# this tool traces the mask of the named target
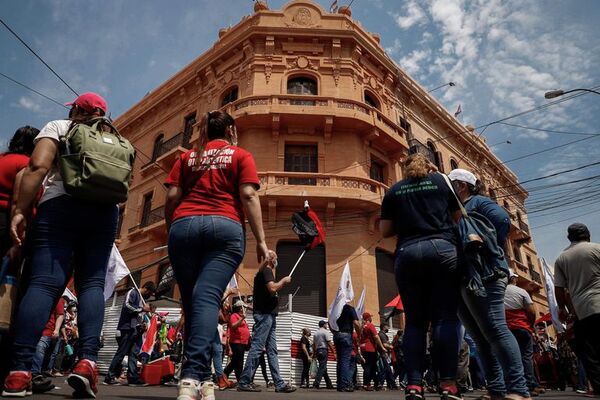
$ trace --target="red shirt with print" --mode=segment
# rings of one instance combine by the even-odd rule
[[[63,298],[61,297],[50,316],[50,317],[43,331],[42,336],[52,336],[53,333],[56,327],[56,319],[60,316],[65,314],[64,308],[65,302]]]
[[[361,339],[360,346],[362,352],[376,352],[377,347],[376,346],[376,342],[375,337],[377,336],[377,332],[375,326],[370,322],[366,322],[363,328]]]
[[[8,210],[10,202],[11,202],[15,179],[18,172],[27,166],[30,158],[26,155],[20,154],[9,153],[7,154],[0,155],[0,209]]]
[[[244,219],[243,207],[239,195],[239,187],[243,184],[254,184],[258,190],[260,183],[256,169],[255,161],[249,152],[239,147],[230,145],[224,140],[218,139],[209,142],[203,152],[199,155],[197,150],[193,149],[183,154],[175,163],[165,183],[168,186],[174,186],[181,187],[185,193],[181,202],[174,212],[173,221],[182,217],[204,215],[215,215],[227,217],[241,223]]]
[[[233,313],[230,318],[229,325],[231,327],[229,330],[230,339],[230,343],[244,344],[245,345],[249,343],[250,337],[250,333],[247,322],[244,319],[238,327],[235,328],[232,326],[242,318],[239,313]]]

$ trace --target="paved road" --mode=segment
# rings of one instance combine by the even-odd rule
[[[223,391],[216,394],[217,400],[265,400],[265,398],[297,400],[311,399],[328,400],[345,400],[370,398],[374,400],[398,400],[404,398],[399,391],[369,392],[360,391],[352,393],[339,393],[333,390],[315,390],[301,389],[291,394],[279,394],[271,390],[258,393],[242,393],[234,391]],[[146,387],[108,386],[100,385],[98,398],[109,399],[138,399],[157,400],[176,399],[176,388],[158,386]],[[33,399],[59,400],[71,397],[71,389],[62,378],[54,378],[57,389],[42,395],[35,395]],[[585,399],[585,397],[572,392],[549,392],[536,399],[543,400],[576,399],[575,398]],[[466,395],[464,399],[474,399],[483,393],[471,393]],[[430,394],[427,398],[434,399],[438,397]]]

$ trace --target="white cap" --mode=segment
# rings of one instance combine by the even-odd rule
[[[477,179],[475,175],[469,171],[464,169],[453,169],[448,175],[448,176],[451,181],[456,181],[454,180],[465,182],[474,186],[476,185]]]
[[[243,300],[239,299],[234,303],[234,307],[244,307],[248,306],[246,304]]]
[[[509,278],[518,277],[518,276],[511,267],[510,269],[509,267]]]

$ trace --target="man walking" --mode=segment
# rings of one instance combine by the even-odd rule
[[[362,316],[364,323],[362,330],[360,345],[360,352],[364,360],[364,375],[363,380],[364,390],[372,392],[371,381],[375,383],[377,389],[379,389],[377,378],[377,350],[386,351],[379,337],[375,327],[372,323],[372,317],[370,313],[364,312]]]
[[[112,360],[107,374],[104,381],[105,385],[114,385],[119,383],[117,379],[121,374],[123,357],[128,356],[128,363],[127,380],[129,385],[136,386],[142,386],[146,384],[139,377],[137,369],[137,347],[143,333],[141,315],[152,310],[151,305],[143,302],[142,298],[146,299],[155,294],[156,288],[154,282],[148,281],[142,287],[139,291],[135,288],[130,289],[126,295],[124,303],[122,307],[119,321],[117,327],[121,334],[118,344],[118,348]]]
[[[535,321],[536,315],[532,300],[528,292],[517,286],[518,275],[510,269],[509,283],[506,289],[504,300],[506,319],[507,326],[517,341],[520,351],[525,377],[531,396],[537,396],[545,391],[540,387],[534,375],[533,358],[533,325]]]
[[[334,341],[337,359],[337,391],[344,392],[354,392],[354,372],[356,368],[356,353],[352,361],[353,351],[353,330],[359,337],[361,333],[361,326],[355,308],[347,302],[342,309],[341,313],[336,322],[339,330],[334,332]]]
[[[574,324],[576,353],[581,359],[595,396],[600,396],[600,244],[590,242],[591,236],[588,228],[584,224],[574,223],[568,227],[568,238],[571,243],[559,256],[555,263],[555,291],[561,319],[565,322],[570,314],[577,319]]]
[[[395,382],[394,374],[391,368],[391,361],[390,354],[392,350],[392,345],[391,345],[387,334],[389,331],[389,325],[384,322],[380,325],[380,329],[378,335],[385,351],[381,350],[379,353],[380,356],[379,361],[380,367],[377,379],[379,388],[383,388],[384,381],[387,385],[388,389],[397,390],[398,386]]]
[[[318,368],[313,385],[314,389],[319,389],[322,377],[325,380],[327,389],[333,389],[333,385],[327,371],[327,362],[330,348],[334,353],[333,346],[327,321],[322,320],[318,322],[319,328],[313,335],[313,355],[317,360],[319,365]]]
[[[251,385],[251,384],[264,348],[266,348],[267,357],[276,392],[290,393],[297,389],[293,386],[287,383],[281,378],[279,370],[276,335],[276,317],[278,313],[278,299],[277,292],[287,284],[291,283],[291,277],[287,276],[277,282],[275,281],[276,255],[263,261],[254,279],[253,297],[254,301],[254,311],[253,316],[255,324],[253,328],[254,332],[245,366],[239,381],[237,390],[247,392],[257,392],[261,390]]]

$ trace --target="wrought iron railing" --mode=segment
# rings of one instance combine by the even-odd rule
[[[152,210],[148,213],[143,215],[139,224],[132,227],[128,229],[128,233],[134,232],[139,229],[155,224],[164,220],[164,215],[165,207],[161,206]]]
[[[533,266],[529,265],[529,272],[532,279],[534,281],[540,284],[542,284],[542,282],[541,275],[536,271],[535,270]]]
[[[142,168],[144,168],[152,164],[159,158],[173,149],[179,146],[189,149],[193,146],[190,144],[191,132],[180,132],[175,135],[167,140],[160,143],[159,147],[153,151],[152,159],[149,163],[145,164]]]

